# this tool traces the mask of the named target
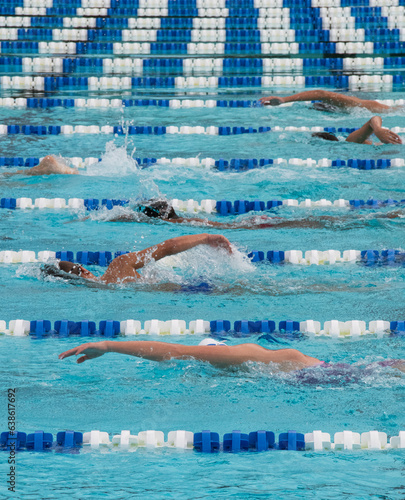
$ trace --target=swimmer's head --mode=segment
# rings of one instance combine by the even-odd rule
[[[330,141],[338,142],[339,140],[334,134],[327,132],[317,132],[312,134],[312,137],[315,137]]]
[[[327,103],[323,102],[316,102],[312,104],[312,108],[316,110],[331,113],[342,112],[342,108],[340,108],[332,104]]]
[[[141,205],[137,208],[138,212],[142,212],[147,216],[153,218],[158,218],[166,220],[171,219],[175,219],[179,218],[171,205],[167,202],[163,200],[154,200],[156,201],[151,200],[143,205]]]
[[[69,274],[74,274],[78,276],[81,276],[81,266],[78,264],[67,261],[59,261],[58,264],[59,269]]]
[[[75,277],[79,277],[87,279],[91,279],[95,278],[93,274],[81,265],[67,261],[60,261],[55,264],[45,264],[41,269],[42,273],[48,276],[52,276],[59,277],[65,279],[75,279]]]

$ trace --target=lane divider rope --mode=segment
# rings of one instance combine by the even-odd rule
[[[192,157],[188,158],[177,157],[171,159],[163,157],[161,158],[134,158],[138,165],[143,168],[155,165],[167,165],[171,164],[179,166],[197,167],[201,166],[207,168],[214,167],[221,171],[232,170],[230,171],[240,172],[270,165],[279,166],[285,165],[309,167],[348,167],[363,170],[384,169],[392,167],[403,167],[405,164],[404,158],[356,159],[335,159],[323,158],[318,160],[310,158],[291,158],[287,159],[283,158],[263,158],[259,159],[253,158],[220,159]],[[29,158],[15,157],[0,157],[0,167],[32,167],[38,165],[43,158],[27,157]],[[66,158],[75,168],[83,168],[103,160],[100,158],[92,157],[84,158],[76,157]],[[337,131],[332,127],[327,127],[328,131]],[[392,128],[394,132],[399,130],[396,128]]]
[[[88,432],[62,431],[57,433],[55,441],[53,434],[38,430],[28,434],[18,431],[8,432],[2,432],[0,436],[0,450],[7,451],[51,451],[60,452],[83,448],[83,450],[118,449],[129,451],[140,449],[170,448],[188,450],[193,450],[204,453],[227,452],[235,453],[244,452],[262,452],[272,450],[306,451],[380,450],[405,449],[405,431],[399,431],[398,435],[388,438],[386,433],[375,430],[359,433],[348,430],[334,433],[333,442],[329,433],[316,430],[305,434],[295,431],[281,432],[277,440],[274,431],[257,430],[247,434],[237,430],[224,434],[222,442],[218,433],[207,430],[195,433],[183,430],[169,431],[166,442],[163,431],[149,430],[140,432],[136,435],[132,434],[130,430],[124,430],[110,438],[109,433],[97,430],[92,430]]]
[[[129,319],[124,321],[106,320],[100,321],[98,325],[95,321],[85,320],[80,321],[62,320],[55,321],[53,325],[50,320],[30,320],[17,319],[9,321],[8,326],[4,320],[0,320],[0,335],[15,336],[29,336],[34,338],[51,337],[61,338],[70,336],[91,337],[103,337],[110,338],[118,336],[155,335],[203,335],[212,334],[223,336],[243,337],[258,334],[263,334],[269,336],[269,341],[274,340],[270,335],[274,333],[293,339],[303,334],[313,337],[344,338],[357,338],[372,335],[382,336],[386,335],[405,336],[405,321],[392,321],[378,320],[372,321],[367,325],[365,321],[353,320],[344,322],[337,320],[324,321],[323,326],[320,321],[312,320],[301,321],[289,320],[278,321],[278,326],[275,321],[271,320],[254,321],[242,320],[235,321],[233,325],[229,320],[218,320],[208,321],[200,319],[190,321],[187,328],[186,321],[177,319],[162,321],[155,319],[144,321],[143,328],[140,320]],[[215,339],[204,339],[200,345],[207,345],[216,344]]]
[[[267,201],[255,200],[237,200],[233,201],[205,199],[200,202],[192,199],[185,200],[173,199],[168,201],[174,209],[180,212],[193,213],[217,213],[223,216],[244,214],[252,211],[257,212],[272,210],[279,207],[322,208],[332,207],[336,208],[371,209],[386,207],[405,206],[405,200],[398,200],[388,199],[384,200],[372,199],[365,200],[359,199],[348,200],[340,199],[332,201],[324,199],[316,200],[307,199],[300,201],[296,199],[274,200]],[[78,210],[85,209],[89,211],[104,209],[111,210],[118,206],[128,206],[130,202],[125,199],[101,199],[101,205],[99,199],[91,199],[71,198],[67,200],[63,198],[39,198],[33,199],[25,197],[23,198],[0,198],[0,208],[9,209],[67,209]]]
[[[260,101],[252,100],[239,100],[227,99],[213,100],[191,99],[134,99],[78,98],[74,99],[64,98],[43,98],[5,97],[0,99],[0,107],[33,108],[45,108],[62,107],[80,109],[85,108],[92,109],[107,108],[111,109],[125,107],[129,107],[150,106],[175,109],[197,108],[211,108],[220,107],[239,108],[262,107]],[[378,100],[378,102],[391,106],[403,106],[405,103],[405,99],[389,99],[387,100]],[[280,107],[289,107],[298,103],[292,102],[283,104]],[[272,107],[266,106],[266,110]]]
[[[30,135],[60,135],[83,134],[151,135],[179,134],[184,135],[197,134],[227,136],[232,135],[274,132],[313,132],[350,133],[359,129],[344,127],[321,127],[317,126],[311,127],[301,127],[289,126],[285,127],[273,126],[275,127],[261,126],[257,128],[249,126],[218,126],[209,126],[205,127],[201,126],[142,126],[130,125],[126,126],[118,125],[106,125],[102,126],[94,125],[48,125],[12,125],[0,124],[0,135],[13,135],[17,134]],[[405,133],[405,127],[394,127],[390,130],[397,133]]]
[[[252,262],[269,262],[273,264],[285,264],[283,263],[306,265],[330,265],[340,263],[361,263],[367,266],[405,266],[405,252],[401,250],[389,249],[379,251],[371,249],[365,250],[355,250],[351,249],[341,252],[337,250],[309,250],[304,253],[300,250],[286,250],[252,251],[247,254]],[[130,251],[78,251],[75,257],[73,251],[66,250],[58,251],[41,251],[36,255],[35,251],[25,250],[16,251],[2,250],[0,254],[0,263],[7,264],[36,263],[35,262],[45,263],[56,259],[88,265],[108,266],[115,257],[128,253]],[[166,262],[171,262],[169,257]]]
[[[282,264],[286,263],[304,265],[331,265],[339,263],[359,263],[369,266],[405,266],[405,252],[401,250],[389,249],[379,251],[371,249],[365,250],[355,250],[351,249],[341,252],[337,250],[309,250],[304,253],[300,250],[287,250],[251,251],[246,255],[254,262],[268,262],[274,264]],[[73,251],[66,250],[58,251],[41,251],[36,255],[35,251],[25,250],[16,251],[2,250],[0,254],[0,263],[7,264],[36,263],[35,262],[45,263],[56,259],[88,265],[108,266],[115,257],[128,253],[130,251],[78,251],[75,257]],[[167,258],[166,262],[170,265],[171,259]]]

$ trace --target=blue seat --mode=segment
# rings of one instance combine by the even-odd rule
[[[45,433],[42,431],[35,431],[35,433],[29,434],[26,439],[26,448],[31,449],[35,451],[43,451],[52,448],[53,442],[53,437],[51,433]]]
[[[194,438],[193,443],[195,450],[205,453],[212,453],[218,451],[220,447],[219,434],[208,430],[203,430],[202,432],[194,434]]]
[[[231,432],[233,433],[228,433],[224,434],[223,443],[223,451],[228,452],[237,453],[241,451],[247,451],[249,448],[249,439],[248,434],[242,433],[238,429]]]
[[[280,433],[279,438],[279,449],[284,450],[290,450],[301,451],[305,450],[305,443],[304,434],[293,431],[289,431],[286,433]]]
[[[249,432],[249,449],[257,452],[266,451],[275,447],[275,435],[273,431],[269,431],[259,430],[261,431]]]

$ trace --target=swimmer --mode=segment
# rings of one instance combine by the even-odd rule
[[[305,91],[289,96],[282,97],[276,96],[270,96],[261,98],[260,101],[263,105],[278,106],[285,103],[304,101],[320,101],[326,105],[321,107],[313,106],[324,111],[339,111],[357,107],[366,109],[374,113],[386,113],[403,108],[399,106],[389,106],[378,102],[374,100],[368,100],[324,90],[313,90],[311,91]]]
[[[363,126],[349,134],[349,136],[344,140],[347,142],[362,144],[373,145],[372,141],[368,140],[373,134],[382,142],[374,145],[389,144],[402,144],[402,140],[397,134],[382,126],[382,120],[380,116],[374,116],[363,125]],[[339,139],[333,134],[326,132],[322,132],[318,133],[313,133],[312,136],[331,141],[339,141]]]
[[[154,361],[163,361],[171,359],[194,359],[207,362],[220,367],[238,366],[248,362],[257,362],[266,364],[273,363],[277,364],[282,371],[291,371],[318,366],[330,366],[316,358],[306,355],[295,349],[288,349],[271,350],[252,343],[241,344],[236,346],[218,345],[208,345],[188,346],[156,341],[100,341],[102,342],[86,343],[68,350],[59,355],[59,359],[64,359],[68,357],[82,355],[76,360],[79,364],[85,361],[99,357],[109,352],[113,352],[137,357]],[[405,360],[388,360],[380,363],[384,366],[391,366],[405,372]]]
[[[106,271],[101,277],[97,277],[81,265],[66,261],[59,261],[57,266],[46,264],[43,268],[43,272],[49,275],[54,275],[63,277],[67,274],[72,274],[91,281],[109,284],[131,282],[138,280],[142,276],[136,271],[152,261],[157,261],[171,255],[177,254],[193,248],[200,245],[208,245],[215,248],[221,248],[231,254],[232,250],[230,242],[223,235],[213,235],[205,234],[190,235],[178,237],[170,239],[141,251],[128,253],[117,257],[111,262]]]
[[[78,175],[79,173],[77,169],[68,166],[62,161],[63,160],[51,155],[47,155],[49,156],[44,157],[39,164],[29,169],[19,170],[15,172],[7,172],[2,174],[6,176],[21,175],[35,176],[46,175],[60,174],[58,175]]]
[[[206,226],[224,229],[262,229],[269,228],[273,229],[288,228],[324,228],[334,223],[338,224],[340,227],[344,219],[340,217],[328,216],[307,217],[300,219],[284,219],[280,217],[270,217],[267,215],[259,215],[248,217],[243,220],[228,223],[215,221],[208,219],[189,217],[179,217],[170,203],[164,200],[150,200],[135,208],[136,212],[142,213],[148,217],[154,219],[159,219],[171,223],[179,223]],[[110,222],[141,222],[137,213],[125,213],[107,219]],[[397,211],[384,214],[374,214],[374,218],[398,218],[402,217],[402,213]],[[83,221],[89,219],[90,215],[78,220]]]
[[[136,211],[142,213],[148,217],[158,219],[172,223],[182,223],[196,225],[201,225],[223,229],[253,229],[294,227],[322,228],[325,227],[325,221],[329,221],[330,218],[321,216],[316,218],[311,218],[296,220],[287,220],[280,217],[271,217],[264,215],[249,218],[241,221],[229,223],[220,222],[207,219],[191,217],[181,217],[177,215],[173,207],[166,200],[150,200],[136,208]],[[139,216],[135,213],[128,213],[119,215],[108,220],[111,222],[139,222]],[[85,220],[89,218],[88,216],[79,220]]]

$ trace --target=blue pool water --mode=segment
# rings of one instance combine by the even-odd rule
[[[194,361],[170,361],[160,364],[112,355],[76,367],[73,359],[58,361],[57,354],[82,342],[80,338],[57,339],[1,338],[0,373],[3,388],[17,387],[17,427],[26,433],[41,429],[54,434],[67,428],[85,432],[95,429],[115,434],[129,428],[134,435],[143,430],[211,430],[223,434],[234,429],[311,432],[320,429],[331,434],[345,430],[363,432],[376,429],[393,436],[404,429],[404,375],[389,367],[366,368],[369,363],[404,356],[403,338],[393,336],[338,340],[298,336],[273,344],[253,334],[248,340],[269,348],[292,347],[327,361],[354,364],[352,372],[314,368],[305,376],[278,373],[274,367],[256,365],[225,371]],[[237,249],[233,257],[202,247],[170,260],[150,265],[143,270],[143,281],[132,285],[90,287],[41,276],[39,263],[0,265],[1,319],[8,322],[14,319],[127,320],[213,319],[286,320],[403,320],[404,268],[343,263],[330,266],[280,266],[249,262],[245,255],[251,250],[403,249],[404,210],[391,208],[363,209],[280,207],[266,215],[291,219],[326,216],[336,217],[321,228],[221,229]],[[221,172],[211,169],[160,164],[141,170],[129,158],[133,157],[292,158],[402,158],[402,146],[372,146],[322,142],[305,133],[284,132],[230,137],[190,136],[141,137],[71,136],[43,137],[3,136],[2,156],[105,156],[102,162],[80,175],[41,178],[18,176],[0,180],[2,197],[125,198],[133,201],[161,195],[170,199],[262,199],[404,199],[405,168],[365,171],[343,168],[276,166],[239,173]],[[282,452],[206,455],[175,450],[139,450],[134,453],[85,450],[75,454],[21,452],[18,456],[18,498],[313,498],[403,498],[403,451],[359,452]],[[139,250],[174,236],[216,231],[210,227],[140,219],[133,223],[110,222],[111,212],[86,213],[82,210],[2,211],[0,250],[110,250]],[[372,116],[366,110],[334,115],[312,111],[306,103],[287,108],[165,110],[154,108],[99,111],[61,110],[0,110],[0,122],[27,124],[123,124],[229,126],[287,125],[358,127]],[[386,127],[405,126],[402,111],[383,118]],[[253,214],[222,218],[217,215],[204,216],[213,220],[256,222]],[[157,338],[195,346],[202,339],[190,336]],[[6,391],[0,393],[1,422],[6,418]],[[225,337],[230,345],[246,341],[229,335]],[[0,498],[14,498],[7,491],[0,483]],[[392,220],[380,216],[394,211],[399,215]],[[398,94],[384,94],[385,98],[398,98]]]

